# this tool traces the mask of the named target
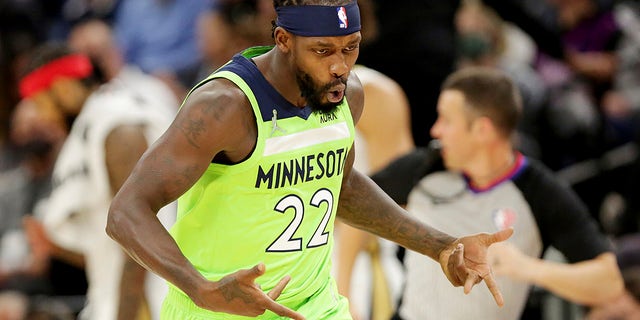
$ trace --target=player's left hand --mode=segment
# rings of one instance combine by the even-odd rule
[[[464,286],[464,293],[468,294],[471,290],[473,286],[483,280],[493,296],[499,307],[505,303],[503,297],[493,277],[487,255],[487,249],[494,243],[503,241],[509,238],[513,233],[513,229],[509,228],[492,234],[484,233],[463,237],[455,241],[448,247],[442,250],[439,257],[439,261],[444,272],[451,283],[455,286]]]

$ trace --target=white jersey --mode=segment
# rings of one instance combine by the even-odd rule
[[[143,99],[143,103],[147,104],[164,113],[175,115],[179,107],[179,103],[174,94],[166,84],[156,77],[148,75],[135,66],[128,65],[123,67],[113,81],[120,83],[125,87],[133,92],[137,98]]]
[[[143,124],[146,128],[145,135],[149,145],[155,141],[168,126],[174,115],[168,111],[170,107],[157,105],[158,101],[151,103],[146,102],[131,88],[117,80],[102,86],[89,97],[74,123],[57,159],[53,173],[54,185],[51,197],[39,205],[36,214],[41,217],[49,235],[53,241],[64,248],[82,253],[85,257],[87,278],[89,285],[87,296],[87,304],[82,313],[82,319],[101,320],[116,320],[120,279],[124,258],[124,253],[118,244],[107,236],[105,230],[108,211],[113,196],[105,163],[105,141],[110,132],[118,126]],[[155,316],[166,290],[164,282],[154,276],[147,284],[147,297],[155,319],[160,318]],[[164,208],[160,215],[167,227],[175,218],[175,204]]]

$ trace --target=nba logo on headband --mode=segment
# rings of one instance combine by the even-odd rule
[[[347,15],[345,7],[340,7],[338,8],[337,9],[337,13],[339,28],[344,29],[348,28],[348,22]]]
[[[295,5],[279,6],[275,8],[277,16],[276,25],[283,28],[292,33],[299,36],[312,37],[320,37],[343,36],[352,34],[361,30],[359,7],[358,9],[357,1],[353,1],[343,6],[307,5]]]

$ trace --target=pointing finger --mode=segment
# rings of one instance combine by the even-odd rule
[[[277,285],[270,291],[269,291],[268,295],[272,300],[276,300],[280,295],[283,290],[290,280],[292,278],[289,276],[285,276],[285,277],[281,279]]]
[[[502,307],[504,304],[504,299],[500,291],[496,282],[491,274],[488,274],[484,279],[484,281],[494,298],[498,306]]]
[[[267,303],[266,309],[270,310],[280,316],[290,318],[296,320],[305,320],[304,316],[303,315],[284,306],[270,299]]]
[[[469,273],[465,281],[464,286],[464,292],[465,294],[469,294],[471,291],[474,285],[480,281],[478,280],[480,280],[478,275],[474,273]]]

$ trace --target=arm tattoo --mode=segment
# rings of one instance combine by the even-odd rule
[[[161,183],[165,186],[165,195],[172,198],[183,192],[185,188],[191,185],[195,179],[199,176],[199,172],[197,169],[197,165],[194,165],[186,167],[179,167],[175,165],[175,160],[167,156],[168,157],[163,158],[163,161],[168,168],[175,168],[177,174],[174,176],[172,176],[172,180],[168,181],[166,176]]]
[[[224,121],[224,115],[232,101],[228,96],[222,95],[215,100],[215,102],[203,102],[199,105],[194,106],[194,113],[198,112],[201,116],[198,118],[195,114],[191,117],[182,121],[180,125],[180,128],[187,138],[190,144],[197,148],[201,148],[198,140],[205,131],[206,127],[204,118],[212,117],[218,121]]]
[[[230,302],[234,299],[238,298],[242,300],[244,303],[249,304],[255,303],[256,300],[249,294],[242,291],[238,282],[235,276],[224,278],[220,280],[219,287],[220,291],[226,302]]]
[[[339,216],[349,224],[395,242],[402,246],[429,256],[436,259],[441,251],[456,239],[448,235],[420,222],[407,214],[379,189],[375,185],[372,181],[360,174],[353,173],[359,175],[350,180],[349,187],[344,189],[340,199]]]
[[[205,130],[204,119],[188,119],[181,122],[180,128],[183,133],[186,137],[190,144],[199,149],[201,147],[197,141]]]

